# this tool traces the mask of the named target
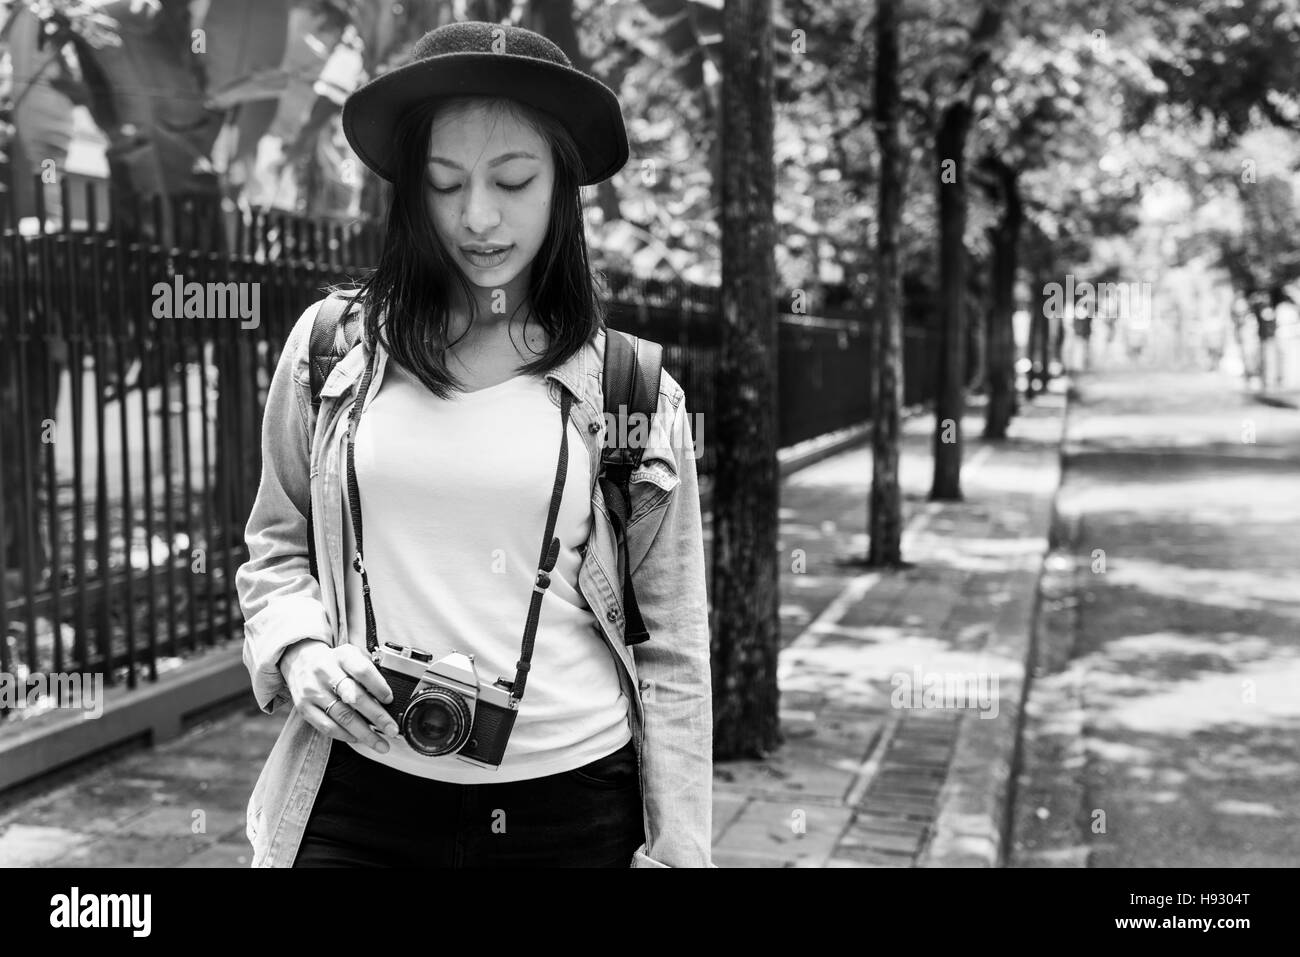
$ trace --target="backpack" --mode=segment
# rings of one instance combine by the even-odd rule
[[[604,417],[607,428],[598,477],[614,527],[624,571],[622,588],[625,608],[625,644],[634,645],[650,639],[635,597],[628,556],[627,527],[631,507],[630,478],[634,470],[640,466],[644,449],[640,444],[618,444],[633,432],[629,419],[644,417],[647,436],[656,411],[662,367],[662,344],[607,327],[603,371]],[[323,302],[314,320],[310,342],[310,381],[312,414],[319,410],[322,389],[333,369],[358,340],[361,331],[359,310],[349,309],[350,300],[330,297]],[[308,520],[309,559],[312,577],[319,579],[315,551],[313,521],[309,505]]]

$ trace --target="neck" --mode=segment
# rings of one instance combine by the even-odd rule
[[[475,330],[504,329],[513,317],[521,320],[528,315],[531,306],[526,269],[502,287],[483,287],[471,283],[470,289],[475,310]],[[453,305],[452,314],[456,322],[454,328],[458,334],[468,323],[470,307],[464,292],[457,284],[453,284],[452,293]]]
[[[512,322],[522,328],[526,318],[531,315],[529,308],[525,305],[513,316],[509,313],[494,313],[481,305],[471,327],[468,311],[455,308],[451,314],[449,329],[449,338],[453,341],[463,338],[464,342],[470,343],[492,339],[505,334]]]

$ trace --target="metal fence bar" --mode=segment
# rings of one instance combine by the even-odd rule
[[[52,434],[53,441],[47,441],[47,421],[51,429],[56,426],[58,375],[57,369],[48,366],[43,370],[44,402],[47,413],[42,419],[42,442],[44,450],[49,542],[49,584],[51,602],[50,631],[52,645],[62,642],[62,628],[61,599],[63,588],[61,553],[62,536],[59,520],[59,502],[56,472],[56,452],[57,432]],[[46,355],[51,354],[62,345],[66,317],[53,290],[53,240],[48,230],[43,192],[37,194],[37,214],[40,226],[38,249],[43,301],[51,305],[47,315],[52,321],[45,326]],[[28,666],[39,671],[41,659],[37,652],[37,631],[28,635]],[[84,660],[84,634],[75,637],[79,659]]]
[[[76,262],[77,243],[71,232],[71,198],[68,177],[59,179],[62,228],[55,241],[60,263],[59,275],[63,277],[66,344],[68,359],[67,366],[71,398],[73,528],[72,532],[73,574],[76,614],[74,636],[75,661],[80,669],[85,667],[87,646],[92,636],[89,626],[86,591],[83,585],[86,572],[85,485],[84,454],[85,450],[84,379],[85,357],[83,333],[85,316],[80,307],[80,271]],[[64,671],[60,619],[53,620],[53,672]],[[55,451],[66,438],[60,436],[54,445]],[[51,403],[53,415],[57,416],[57,401]],[[58,382],[58,378],[51,376],[51,381]]]
[[[95,574],[103,574],[110,566],[108,464],[106,435],[107,405],[102,399],[107,368],[102,263],[103,243],[99,241],[96,197],[93,184],[87,182],[85,190],[86,212],[91,234],[85,244],[89,255],[90,299],[90,328],[92,341],[95,426],[95,466],[96,472],[95,507]],[[112,640],[111,604],[107,599],[96,604],[96,634],[101,648],[109,646]]]
[[[121,477],[120,502],[122,550],[122,564],[128,573],[124,575],[122,617],[128,671],[133,672],[136,648],[135,577],[131,572],[135,521],[132,490],[131,457],[129,450],[130,422],[127,383],[127,351],[135,330],[129,319],[126,290],[127,261],[124,236],[120,219],[114,216],[108,245],[112,253],[113,307],[104,325],[111,342],[114,361],[113,371],[118,407],[117,425],[120,438],[120,473]],[[101,503],[99,510],[106,513],[108,505]],[[105,564],[102,575],[107,576],[110,570]],[[156,671],[151,671],[152,678],[156,678]]]
[[[142,458],[141,479],[143,516],[143,555],[146,572],[145,578],[148,614],[144,617],[146,658],[151,670],[151,680],[156,680],[157,644],[157,615],[153,613],[159,607],[154,564],[154,473],[152,461],[152,424],[149,406],[149,385],[154,373],[152,315],[148,291],[148,277],[154,272],[149,265],[150,249],[141,236],[132,244],[134,273],[132,286],[136,301],[134,313],[137,318],[137,341],[139,349],[141,454]],[[128,682],[134,687],[136,673],[134,654],[129,654]]]

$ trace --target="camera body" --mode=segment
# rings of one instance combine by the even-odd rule
[[[455,651],[433,662],[431,654],[386,641],[373,655],[372,659],[393,693],[393,701],[384,707],[413,751],[434,757],[452,754],[471,764],[496,770],[500,766],[520,705],[504,677],[491,684],[479,683],[472,656]]]

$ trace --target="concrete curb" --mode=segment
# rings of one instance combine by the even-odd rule
[[[1041,606],[1044,562],[1050,552],[1050,542],[1035,571],[1021,574],[1032,578],[1032,597],[1028,616],[1020,603],[1010,602],[1001,611],[981,656],[987,661],[986,669],[998,675],[1000,714],[989,721],[971,713],[963,717],[948,774],[941,792],[932,837],[916,861],[916,867],[1001,867],[1004,861],[1010,833],[1012,805],[1028,689],[1034,663],[1036,624]],[[1064,460],[1064,440],[1068,425],[1071,394],[1067,389],[1061,424],[1061,438],[1056,459],[1057,473],[1045,529],[1054,527]]]
[[[1077,831],[1078,824],[1091,816],[1086,804],[1086,770],[1088,761],[1083,690],[1086,684],[1086,668],[1073,658],[1079,617],[1077,577],[1086,566],[1077,556],[1080,522],[1080,513],[1059,495],[1050,547],[1040,585],[1040,602],[1034,630],[1034,666],[1029,683],[1011,806],[1011,819],[1003,867],[1087,867],[1090,850]]]
[[[144,682],[136,689],[107,688],[101,716],[88,720],[79,712],[55,712],[32,719],[29,727],[17,726],[0,737],[0,793],[55,772],[108,749],[142,739],[153,746],[181,735],[188,719],[222,703],[245,696],[253,703],[247,670],[242,660],[242,643],[231,643],[205,652],[169,674],[161,675],[156,683]]]
[[[1278,394],[1270,394],[1252,393],[1250,397],[1254,402],[1268,406],[1295,410],[1300,408],[1300,394],[1293,393],[1284,395]]]

